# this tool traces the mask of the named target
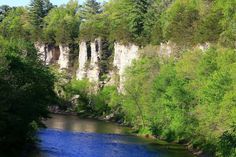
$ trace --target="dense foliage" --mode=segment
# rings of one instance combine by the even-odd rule
[[[46,16],[44,20],[45,24],[45,27],[43,28],[45,39],[44,39],[46,42],[55,44],[55,43],[59,44],[60,43],[64,44],[68,44],[72,43],[78,38],[80,22],[80,18],[77,12],[78,8],[79,7],[77,2],[75,1],[70,1],[67,5],[52,9],[49,13],[48,16]]]
[[[79,100],[75,105],[75,110],[82,116],[103,117],[110,114],[118,114],[111,117],[117,119],[122,118],[120,114],[123,114],[119,112],[121,108],[120,103],[118,103],[118,100],[120,100],[120,97],[117,90],[115,86],[107,86],[95,92],[98,89],[95,89],[96,85],[95,85],[87,80],[73,80],[66,85],[64,99],[68,99],[74,96],[75,95],[79,95],[78,100]]]
[[[180,59],[176,60],[171,60],[160,62],[160,66],[152,66],[155,62],[151,59],[147,60],[145,57],[134,63],[132,67],[127,72],[128,77],[126,87],[127,94],[123,105],[123,109],[127,114],[127,120],[140,129],[161,137],[170,141],[184,142],[191,142],[193,148],[201,148],[210,153],[217,153],[218,156],[235,156],[235,131],[236,109],[235,102],[236,98],[235,91],[236,84],[235,79],[236,51],[232,49],[215,48],[213,47],[206,51],[196,50],[184,52]],[[158,70],[160,72],[154,72]]]
[[[80,6],[76,0],[70,0],[68,4],[57,7],[52,5],[48,0],[32,0],[29,7],[23,7],[11,8],[7,6],[0,6],[0,34],[4,39],[0,38],[0,86],[1,90],[0,123],[0,143],[4,142],[6,147],[11,148],[10,145],[20,145],[31,138],[33,131],[39,123],[41,118],[47,115],[46,107],[53,96],[53,78],[49,71],[38,61],[31,43],[21,41],[43,42],[47,44],[66,44],[78,50],[76,43],[82,40],[91,41],[100,36],[105,43],[107,52],[102,55],[100,68],[108,74],[110,69],[108,58],[112,57],[110,46],[113,42],[132,43],[144,47],[141,53],[141,58],[133,63],[132,67],[126,70],[126,81],[124,85],[125,92],[121,95],[114,86],[104,86],[96,92],[94,92],[95,85],[86,80],[79,81],[73,80],[61,85],[59,95],[69,101],[73,96],[78,95],[78,100],[75,104],[76,111],[81,114],[91,114],[96,117],[110,115],[110,117],[117,117],[141,132],[155,135],[170,141],[189,143],[192,148],[200,149],[219,157],[234,157],[236,153],[235,141],[236,105],[236,51],[236,0],[125,0],[111,0],[105,4],[101,4],[94,0],[87,0]],[[166,59],[159,57],[156,53],[157,48],[152,49],[150,45],[158,45],[170,41],[182,48],[177,56]],[[193,48],[202,43],[208,43],[213,46],[205,51]]]
[[[207,0],[192,0],[188,1],[184,0],[151,0],[145,1],[123,0],[111,0],[102,8],[103,12],[98,15],[97,13],[89,19],[83,22],[86,27],[81,27],[81,31],[85,39],[102,34],[104,35],[104,31],[107,38],[111,41],[119,41],[124,43],[133,42],[139,45],[156,44],[170,40],[184,46],[191,46],[200,43],[208,42],[219,43],[228,47],[235,47],[235,19],[235,0],[228,0],[225,2],[218,0],[211,1]],[[89,32],[92,30],[97,30],[95,31]]]
[[[3,5],[0,9],[1,21],[3,20],[1,26],[7,30],[0,33],[9,36],[20,36],[23,38],[30,37],[31,40],[42,41],[52,43],[64,43],[69,44],[83,40],[89,41],[100,36],[105,39],[107,39],[111,42],[118,41],[125,43],[132,42],[144,46],[148,44],[159,44],[166,41],[171,41],[183,46],[187,47],[206,42],[219,43],[224,46],[235,48],[236,28],[235,29],[236,7],[235,0],[226,0],[228,1],[216,0],[212,1],[208,0],[145,0],[138,1],[132,0],[111,0],[103,5],[93,0],[87,0],[80,6],[76,0],[70,0],[67,5],[63,5],[58,7],[54,6],[47,0],[33,0],[28,8],[14,9]],[[10,13],[9,10],[15,10]]]
[[[13,40],[8,41],[0,37],[0,62],[1,66],[0,71],[0,95],[1,99],[0,104],[0,151],[0,156],[3,156],[2,152],[13,153],[7,156],[19,156],[18,150],[22,148],[26,142],[32,142],[34,138],[34,133],[41,124],[41,118],[44,117],[46,118],[48,113],[47,106],[52,103],[55,98],[54,91],[53,92],[54,84],[54,77],[50,72],[38,59],[35,48],[29,42],[25,42],[20,40],[17,41]]]

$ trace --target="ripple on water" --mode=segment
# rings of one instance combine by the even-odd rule
[[[148,150],[144,144],[138,143],[130,142],[132,138],[136,138],[134,137],[125,135],[109,134],[87,133],[74,132],[58,130],[54,129],[43,129],[38,132],[38,136],[41,141],[39,144],[40,149],[43,157],[128,157],[159,157],[158,153],[154,151]]]
[[[138,137],[130,135],[123,135],[128,133],[130,129],[125,127],[122,127],[113,123],[105,122],[92,119],[83,119],[76,116],[62,115],[50,115],[53,117],[44,122],[46,126],[51,129],[43,129],[38,132],[38,138],[42,141],[38,143],[39,152],[33,153],[33,157],[193,157],[191,154],[181,147],[181,149],[174,145],[173,147],[170,145],[161,145],[154,140]]]

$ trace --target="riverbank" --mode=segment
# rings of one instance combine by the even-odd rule
[[[107,157],[105,156],[114,157],[138,157],[136,156],[144,157],[157,157],[155,156],[164,157],[193,157],[193,155],[186,150],[183,146],[174,144],[164,144],[163,142],[159,142],[155,139],[147,138],[131,134],[131,128],[126,127],[116,123],[107,121],[97,120],[93,118],[79,118],[78,116],[70,115],[66,115],[52,114],[51,116],[52,118],[43,122],[49,128],[38,130],[37,136],[41,142],[37,144],[41,154],[41,156],[36,157],[44,157],[52,155],[56,156],[85,157]]]
[[[71,116],[75,116],[79,118],[84,118],[93,120],[97,120],[103,122],[110,122],[115,123],[120,126],[122,127],[126,127],[130,128],[129,132],[128,134],[139,137],[155,140],[157,143],[161,143],[161,145],[173,145],[176,147],[178,144],[179,148],[182,147],[183,147],[187,150],[192,154],[195,156],[200,157],[212,157],[201,150],[193,149],[191,143],[186,143],[188,142],[183,143],[177,142],[168,142],[164,139],[159,136],[154,135],[150,134],[141,134],[137,131],[139,130],[135,130],[130,126],[126,124],[119,121],[118,122],[113,119],[111,119],[105,118],[108,116],[84,116],[86,115],[81,116],[74,112],[67,112],[59,111],[57,112],[53,112],[52,114],[58,115]]]

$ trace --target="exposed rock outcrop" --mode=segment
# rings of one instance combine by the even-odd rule
[[[96,38],[94,42],[91,42],[91,54],[90,63],[87,73],[87,78],[92,82],[99,82],[99,71],[100,73],[99,66],[99,60],[101,52],[101,40],[99,37],[97,40]]]
[[[80,43],[79,62],[79,67],[77,71],[76,78],[79,80],[81,80],[88,77],[89,81],[97,83],[99,82],[99,61],[101,50],[101,40],[102,39],[98,38],[93,42],[87,42],[87,43],[83,41]]]
[[[69,56],[70,50],[68,46],[66,45],[59,45],[60,53],[60,54],[59,58],[58,63],[60,67],[60,70],[64,69],[68,69],[69,67]]]
[[[42,61],[47,65],[54,64],[54,63],[59,64],[60,70],[64,69],[68,69],[69,65],[69,56],[70,50],[68,46],[62,45],[57,46],[48,44],[36,43],[35,44],[35,48],[37,49],[38,53],[39,56]]]
[[[102,39],[98,38],[91,42],[81,41],[79,47],[79,59],[78,57],[79,66],[76,72],[76,79],[81,80],[87,78],[91,82],[96,83],[94,84],[99,85],[100,81],[99,77],[102,72],[100,68],[101,57],[102,53]],[[118,84],[119,91],[124,91],[124,87],[125,77],[124,75],[126,68],[130,66],[133,60],[138,58],[139,47],[133,44],[124,45],[119,43],[114,43],[114,55],[113,66],[115,70],[109,72],[108,76],[112,79],[106,83]],[[68,46],[64,45],[59,45],[59,46],[40,44],[36,43],[35,46],[38,50],[40,57],[47,65],[49,64],[58,63],[60,71],[61,70],[70,68],[69,67],[70,62],[69,58],[70,54],[70,50]]]
[[[196,47],[203,51],[207,51],[205,50],[209,49],[211,44],[207,42],[205,43],[196,45],[198,46]]]
[[[137,59],[139,57],[138,53],[139,47],[133,44],[125,45],[123,45],[119,43],[115,43],[114,46],[114,58],[113,65],[117,70],[118,75],[119,73],[119,91],[124,91],[124,87],[125,77],[124,75],[126,68],[130,66],[133,60]]]
[[[161,43],[159,49],[159,51],[158,52],[160,56],[168,57],[172,56],[179,57],[177,56],[181,53],[178,52],[180,52],[187,49],[196,49],[194,48],[201,49],[199,50],[205,51],[210,48],[210,46],[211,44],[207,42],[205,43],[199,44],[194,47],[190,48],[185,48],[178,45],[170,41],[169,41],[165,43]]]
[[[87,46],[85,41],[82,41],[80,44],[79,54],[79,58],[78,59],[79,65],[78,69],[76,73],[76,78],[79,80],[81,80],[85,78],[86,76],[86,70],[87,54]]]

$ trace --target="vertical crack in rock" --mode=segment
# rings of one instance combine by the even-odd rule
[[[89,67],[87,71],[87,77],[91,82],[95,82],[98,83],[99,81],[99,71],[100,73],[98,62],[99,62],[99,58],[101,51],[101,40],[98,38],[97,40],[96,38],[94,42],[91,42],[91,56],[90,63]]]
[[[46,58],[45,62],[47,64],[45,65],[50,65],[52,61],[53,57],[53,52],[52,51],[53,47],[50,45],[49,45],[45,48],[46,52],[45,50]]]
[[[88,42],[82,41],[79,46],[79,56],[78,60],[79,62],[79,66],[76,72],[76,79],[80,80],[88,78],[90,82],[93,82],[99,85],[101,70],[99,65],[101,61],[102,49],[102,42],[101,38],[96,38],[93,42]],[[118,89],[120,92],[124,92],[125,72],[126,68],[130,66],[133,60],[138,58],[138,54],[139,48],[137,45],[132,44],[124,45],[118,42],[114,44],[114,55],[113,66],[115,69],[108,74],[117,75],[118,73]],[[47,65],[55,63],[59,63],[59,69],[61,70],[70,68],[69,67],[70,62],[69,58],[70,50],[68,46],[62,44],[58,46],[41,44],[36,42],[35,46],[37,49],[40,57]],[[162,48],[161,52],[167,51],[167,54],[171,53],[170,48],[166,47]],[[115,81],[111,79],[108,84]]]
[[[94,82],[98,84],[99,80],[99,68],[98,64],[101,51],[101,40],[102,39],[98,38],[93,42],[87,42],[83,41],[80,43],[79,60],[79,69],[78,67],[76,78],[79,80],[81,80],[85,78],[88,78],[90,82]]]

